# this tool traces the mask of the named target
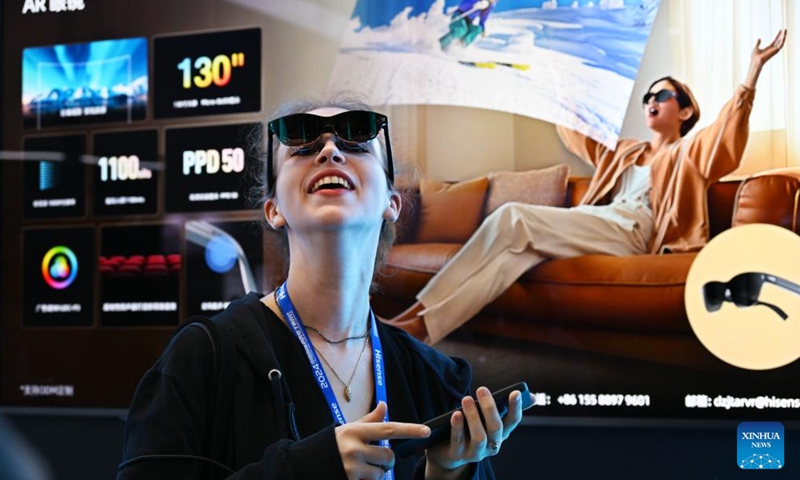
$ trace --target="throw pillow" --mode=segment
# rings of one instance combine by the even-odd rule
[[[488,215],[505,203],[510,202],[519,202],[536,205],[559,206],[564,206],[569,175],[569,166],[564,163],[547,168],[517,172],[494,172],[489,175],[489,192],[486,204],[486,215]]]
[[[435,242],[450,243],[465,243],[475,231],[482,220],[482,211],[489,182],[486,176],[473,179],[452,183],[426,179],[420,183],[421,209],[420,224],[417,235],[417,243],[431,243]]]

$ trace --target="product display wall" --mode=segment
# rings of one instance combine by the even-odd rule
[[[139,378],[159,355],[179,321],[195,314],[211,315],[247,291],[272,289],[274,270],[283,261],[269,256],[276,251],[247,200],[257,180],[249,174],[258,161],[249,150],[249,138],[269,111],[298,88],[327,85],[325,66],[308,71],[287,59],[314,55],[315,38],[267,14],[244,9],[234,1],[181,2],[84,0],[82,11],[23,13],[19,4],[3,2],[2,47],[3,149],[18,159],[2,161],[2,296],[0,300],[0,404],[7,406],[126,408]],[[684,319],[680,330],[659,327],[680,322],[639,318],[609,318],[607,305],[627,302],[618,293],[581,308],[594,314],[574,324],[563,320],[558,308],[538,317],[535,307],[520,314],[517,307],[489,309],[438,346],[448,354],[467,357],[475,368],[475,383],[498,388],[524,379],[537,395],[537,404],[527,415],[561,417],[798,419],[800,398],[793,380],[800,372],[796,361],[765,370],[744,369],[724,362],[705,349]],[[383,297],[398,289],[411,301],[412,295],[386,280]],[[503,299],[522,299],[515,285]],[[329,39],[322,50],[338,51]],[[790,298],[787,311],[800,311]],[[712,277],[726,282],[734,273]],[[626,327],[642,334],[624,336]],[[325,57],[331,67],[336,54]],[[521,317],[526,328],[515,329]]]
[[[24,7],[11,1],[3,4],[4,115],[3,146],[21,161],[3,161],[3,284],[16,286],[2,296],[2,379],[0,401],[5,406],[90,407],[127,407],[138,379],[157,357],[180,320],[194,314],[212,315],[249,290],[263,290],[265,276],[262,229],[248,199],[256,182],[256,163],[248,140],[263,120],[262,27],[270,22],[245,22],[247,11],[230,4],[220,16],[206,10],[225,7],[217,2],[194,2],[195,11],[176,11],[160,2],[89,2],[73,2],[63,10]]]

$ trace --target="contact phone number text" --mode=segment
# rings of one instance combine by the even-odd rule
[[[644,394],[605,394],[583,393],[565,393],[557,396],[557,404],[564,406],[590,406],[613,407],[649,407],[651,403],[650,395]]]

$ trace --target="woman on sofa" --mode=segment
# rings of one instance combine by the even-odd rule
[[[418,302],[389,322],[432,344],[439,341],[471,318],[500,295],[526,271],[545,260],[591,254],[622,255],[693,251],[698,250],[708,241],[708,219],[705,205],[707,187],[738,167],[749,135],[749,118],[757,81],[765,64],[780,51],[785,42],[786,30],[781,30],[770,45],[760,49],[760,39],[752,51],[749,71],[743,83],[737,87],[733,97],[722,109],[716,121],[689,139],[683,138],[699,120],[700,109],[689,87],[669,76],[652,83],[643,99],[645,121],[654,134],[650,142],[622,138],[613,150],[579,133],[559,126],[558,133],[567,148],[596,168],[586,193],[577,207],[566,208],[507,203],[488,216],[466,244],[429,282],[417,296]]]

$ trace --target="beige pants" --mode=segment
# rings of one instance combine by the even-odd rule
[[[507,203],[488,216],[465,245],[429,282],[417,297],[425,308],[422,312],[431,343],[436,343],[470,319],[500,295],[526,271],[543,261],[552,258],[567,258],[587,254],[602,254],[620,256],[646,253],[653,228],[652,216],[644,209],[629,214],[636,224],[631,232],[612,220],[571,208],[548,207],[517,203]]]

